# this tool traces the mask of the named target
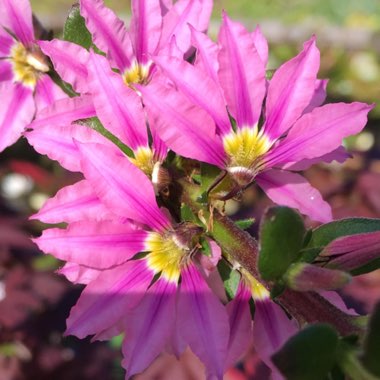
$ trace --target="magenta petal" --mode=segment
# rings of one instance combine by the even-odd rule
[[[193,103],[202,108],[213,118],[217,126],[223,133],[227,133],[231,131],[231,126],[227,112],[224,99],[220,88],[215,81],[210,78],[205,72],[182,60],[175,58],[162,56],[155,58],[155,62],[175,84]]]
[[[264,67],[266,67],[268,62],[268,43],[264,35],[263,35],[259,26],[257,26],[253,32],[251,34],[257,51],[264,65]]]
[[[130,33],[131,37],[134,41],[135,54],[138,62],[144,64],[148,62],[150,58],[149,54],[153,54],[158,44],[160,36],[162,20],[160,1],[158,0],[132,0],[131,6],[132,8],[132,15],[130,27]]]
[[[309,105],[308,106],[304,111],[304,113],[306,113],[310,112],[315,108],[321,106],[325,100],[327,95],[326,90],[328,82],[328,80],[317,80],[315,84],[315,90]]]
[[[71,223],[66,229],[53,228],[44,231],[41,237],[34,240],[40,249],[55,256],[56,258],[97,269],[103,269],[124,263],[137,253],[145,249],[145,240],[147,236],[147,232],[140,230],[134,230],[130,224],[122,224],[109,221],[96,222],[88,221]]]
[[[35,112],[35,106],[31,89],[23,86],[22,84],[15,84],[8,82],[0,83],[0,98],[2,102],[0,109],[0,152],[15,142],[21,135],[24,129],[31,121]]]
[[[231,21],[224,12],[223,21],[220,31],[219,40],[221,47],[219,54],[219,79],[222,87],[223,87],[229,110],[236,120],[239,127],[250,126],[254,126],[260,117],[262,104],[266,89],[265,70],[264,64],[261,59],[255,47],[253,38],[243,26],[242,24]]]
[[[305,178],[298,174],[285,171],[277,170],[273,169],[263,173],[259,174],[256,178],[257,183],[265,192],[272,201],[278,204],[298,209],[302,213],[314,220],[326,223],[332,220],[331,208],[329,204],[323,200],[319,192],[308,183]]]
[[[286,132],[291,126],[301,115],[305,108],[309,105],[314,94],[316,80],[320,62],[319,51],[315,44],[315,37],[305,43],[303,51],[297,56],[284,64],[276,71],[270,82],[268,89],[268,95],[266,101],[265,130],[272,140],[276,139]]]
[[[34,34],[32,20],[32,12],[29,0],[2,0],[0,3],[1,25],[7,27],[24,45],[28,45],[33,42],[34,38]]]
[[[95,44],[98,48],[107,54],[107,58],[119,69],[123,72],[127,68],[130,66],[133,50],[129,34],[122,20],[119,19],[111,9],[107,8],[102,0],[80,0],[80,10],[81,14],[85,19],[87,28],[90,30]]]
[[[168,147],[180,155],[209,163],[224,168],[225,164],[225,155],[222,143],[220,137],[215,134],[215,126],[208,114],[188,101],[184,95],[172,89],[166,88],[159,83],[158,85],[152,83],[148,86],[140,86],[139,90],[142,94],[147,113],[151,122],[151,128],[156,130],[158,134]]]
[[[11,63],[6,61],[1,61],[0,59],[0,82],[8,81],[12,79],[13,77],[13,73]],[[0,42],[1,44],[1,40]]]
[[[268,298],[263,300],[255,300],[255,311],[253,329],[253,340],[256,351],[261,359],[273,370],[276,371],[276,367],[271,362],[270,357],[293,335],[297,332],[297,328],[293,322],[294,321],[289,320],[285,312],[276,304]]]
[[[87,284],[93,281],[99,276],[102,271],[91,268],[73,263],[66,263],[62,268],[57,271],[57,273],[62,275],[66,277],[69,281],[75,284]]]
[[[42,154],[46,154],[50,159],[58,161],[62,166],[68,170],[75,172],[81,171],[81,156],[77,146],[73,140],[84,142],[100,143],[102,144],[111,146],[115,151],[119,151],[117,147],[111,143],[99,133],[86,126],[80,125],[56,126],[53,129],[50,124],[45,126],[40,126],[34,130],[24,134],[30,144],[34,147],[36,151]]]
[[[61,126],[68,125],[75,121],[82,119],[85,119],[96,116],[96,112],[90,95],[85,95],[80,97],[68,98],[60,99],[50,105],[39,112],[36,118],[28,127],[34,129],[44,126]]]
[[[35,98],[37,113],[48,106],[52,104],[57,100],[67,98],[67,96],[53,81],[48,75],[43,75],[37,82],[35,90]]]
[[[219,46],[206,35],[206,34],[196,30],[194,27],[190,26],[192,40],[192,44],[196,49],[196,55],[195,66],[203,71],[216,82],[219,80],[217,74],[219,66],[218,59]]]
[[[8,57],[10,53],[10,51],[15,42],[13,38],[2,28],[0,28],[0,56],[3,57]]]
[[[170,223],[166,215],[161,211],[157,205],[153,187],[148,177],[125,157],[115,153],[114,149],[96,144],[79,144],[82,155],[82,166],[85,177],[89,180],[98,196],[110,209],[114,213],[123,217],[127,217],[141,223],[149,226],[154,230],[162,231],[170,227]]]
[[[240,282],[237,293],[234,299],[226,305],[226,309],[229,317],[230,329],[230,334],[228,346],[227,358],[225,362],[225,369],[227,369],[234,365],[239,358],[247,351],[252,341],[252,320],[249,303],[251,297],[251,293],[249,289]]]
[[[141,303],[126,317],[125,336],[122,349],[123,357],[122,366],[127,370],[127,378],[145,370],[164,349],[174,329],[175,323],[175,306],[177,286],[176,284],[168,282],[164,279],[160,278],[149,290],[145,295]]]
[[[367,114],[374,106],[356,102],[349,104],[343,103],[329,104],[316,108],[311,112],[303,115],[294,125],[284,140],[274,149],[269,153],[266,159],[269,165],[290,162],[297,162],[304,159],[310,159],[322,156],[333,151],[341,145],[344,138],[357,133],[363,129],[367,121]]]
[[[90,89],[93,96],[93,101],[99,118],[105,128],[119,138],[131,148],[136,149],[140,146],[148,146],[148,139],[145,118],[141,101],[139,96],[123,82],[122,77],[112,71],[107,60],[102,56],[91,53],[88,69],[89,71]]]
[[[82,293],[77,303],[71,310],[70,315],[67,321],[67,328],[66,335],[74,335],[80,338],[84,338],[88,335],[93,334],[100,333],[115,325],[126,313],[137,305],[143,297],[149,284],[153,277],[153,272],[147,270],[146,265],[144,260],[138,260],[129,262],[111,269],[103,271],[97,278],[88,285]]]
[[[88,51],[82,47],[73,43],[56,39],[51,40],[53,41],[39,41],[39,45],[44,53],[50,57],[56,70],[64,81],[70,83],[77,92],[82,93],[86,93],[88,88],[87,71],[87,67],[86,67],[89,56]]]
[[[64,187],[52,198],[48,199],[41,209],[31,218],[40,220],[46,223],[51,223],[51,224],[64,222],[69,223],[84,220],[98,221],[115,219],[115,217],[100,201],[94,192],[92,186],[85,180],[83,180],[71,186]]]
[[[191,25],[196,29],[203,32],[207,30],[213,5],[213,0],[178,0],[169,10],[163,19],[162,32],[158,51],[166,46],[175,34],[178,46],[184,53],[191,47],[191,39],[189,25]]]
[[[208,375],[222,379],[227,350],[229,331],[229,323],[225,308],[211,291],[194,265],[191,264],[182,270],[182,280],[179,298],[178,309],[178,324],[179,332],[184,340],[187,342],[191,349],[200,359],[205,364]]]

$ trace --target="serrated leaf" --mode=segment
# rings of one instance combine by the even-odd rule
[[[260,225],[260,247],[259,260],[258,264],[260,273],[263,279],[268,280],[275,280],[281,277],[286,271],[290,265],[298,259],[303,244],[305,233],[305,229],[303,221],[300,215],[293,210],[287,207],[278,206],[270,208],[265,214]]]
[[[85,22],[84,18],[81,16],[80,11],[79,4],[74,4],[71,9],[64,26],[63,35],[63,39],[67,41],[72,42],[81,46],[88,49],[92,46],[92,38],[91,34],[87,28]]]
[[[368,328],[368,332],[365,340],[364,347],[364,354],[362,358],[362,361],[365,367],[373,374],[380,377],[380,303],[378,303],[375,308],[370,319]]]
[[[248,229],[249,228],[254,224],[255,220],[255,218],[246,218],[248,219],[244,219],[235,221],[235,224],[240,228],[244,230]]]
[[[241,277],[239,273],[236,271],[232,269],[222,260],[220,260],[218,264],[218,268],[219,274],[220,274],[223,281],[225,290],[227,295],[230,300],[233,299],[237,291]]]
[[[380,219],[360,218],[350,218],[346,219],[339,220],[329,223],[323,225],[314,230],[310,241],[307,247],[323,247],[339,237],[358,234],[362,233],[380,231]]]
[[[338,336],[334,329],[328,325],[322,324],[315,324],[307,327],[296,335],[289,339],[281,349],[272,356],[272,360],[277,367],[286,378],[288,380],[318,380],[325,379],[329,372],[333,368],[335,361],[338,342]]]

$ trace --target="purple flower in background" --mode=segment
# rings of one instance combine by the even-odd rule
[[[0,7],[0,97],[2,104],[0,111],[0,152],[19,138],[24,129],[31,121],[35,113],[65,95],[53,82],[47,74],[49,67],[47,60],[39,48],[35,39],[33,28],[32,14],[29,1],[25,0],[16,1],[8,0],[0,0]]]

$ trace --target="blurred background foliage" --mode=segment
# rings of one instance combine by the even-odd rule
[[[79,176],[64,170],[46,157],[37,155],[23,139],[0,155],[0,380],[69,379],[113,380],[125,378],[120,367],[119,338],[109,343],[92,344],[72,338],[62,338],[69,309],[75,303],[80,290],[52,272],[62,264],[47,255],[41,255],[27,237],[40,233],[42,226],[37,222],[27,222],[27,218],[62,187],[77,181]],[[269,69],[275,69],[286,60],[297,54],[303,42],[315,33],[321,52],[321,65],[320,78],[329,78],[328,101],[360,101],[380,103],[380,0],[215,0],[215,9],[210,30],[212,36],[216,37],[221,12],[224,8],[233,18],[241,20],[251,30],[259,23],[270,44],[270,56]],[[353,158],[342,165],[322,165],[311,168],[304,174],[332,205],[335,218],[354,216],[380,217],[380,105],[371,112],[368,127],[360,135],[347,140],[346,144],[353,153]],[[189,353],[185,354],[180,364],[164,354],[145,374],[136,379],[202,379],[202,365]],[[369,312],[380,295],[380,272],[358,277],[344,290],[345,300],[360,312]],[[31,0],[33,10],[44,26],[54,30],[58,37],[71,5],[72,0]],[[226,375],[226,379],[236,380],[253,379],[265,380],[269,371],[257,360],[253,348],[236,368],[232,368]],[[231,214],[239,212],[239,217],[255,217],[258,221],[262,212],[270,203],[255,187],[250,187],[243,198],[245,210],[239,209],[239,205],[232,200],[227,208]],[[104,2],[128,21],[129,1],[112,0]]]

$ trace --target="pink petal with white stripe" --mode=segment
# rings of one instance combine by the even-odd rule
[[[251,35],[253,39],[256,49],[264,65],[264,67],[266,67],[268,62],[268,43],[264,35],[262,34],[261,29],[258,25]]]
[[[29,0],[17,0],[17,2],[13,0],[2,0],[0,3],[1,25],[9,29],[24,45],[28,45],[34,41],[34,35],[32,19],[32,12]]]
[[[314,188],[307,182],[305,178],[298,174],[285,171],[273,169],[259,174],[256,178],[257,183],[264,191],[271,200],[277,204],[286,206],[297,209],[303,214],[307,215],[313,220],[325,223],[332,220],[331,206],[323,200],[318,190]]]
[[[236,363],[236,362],[248,349],[252,342],[252,320],[249,303],[251,296],[250,290],[242,283],[240,283],[235,298],[227,304],[226,309],[229,317],[230,329],[230,333],[227,356],[225,363],[225,371]]]
[[[187,62],[176,58],[163,56],[155,58],[155,62],[168,77],[173,81],[180,91],[184,93],[192,103],[204,109],[214,120],[219,130],[223,133],[227,133],[231,131],[231,126],[227,112],[225,103],[221,89],[217,83],[199,68],[195,67]]]
[[[63,80],[71,84],[78,93],[86,93],[88,89],[87,69],[86,65],[89,58],[89,54],[87,50],[80,46],[73,43],[56,39],[51,40],[53,41],[39,41],[39,45],[42,51],[51,58],[55,69]]]
[[[125,324],[125,337],[122,348],[123,356],[122,366],[127,370],[127,378],[143,371],[147,368],[164,349],[175,327],[175,309],[177,285],[161,278],[149,288],[141,303],[127,316]]]
[[[83,265],[96,269],[106,269],[126,262],[137,253],[145,249],[145,240],[147,236],[147,232],[135,229],[129,224],[124,224],[107,221],[95,222],[89,221],[71,223],[66,229],[54,228],[45,230],[40,237],[34,240],[40,249],[55,256],[58,259]]]
[[[224,168],[225,164],[225,155],[222,143],[220,138],[215,132],[215,125],[209,115],[201,109],[189,102],[187,98],[182,94],[172,89],[166,88],[159,83],[154,85],[153,81],[149,86],[138,86],[139,90],[142,94],[146,111],[151,122],[151,128],[156,130],[158,134],[168,147],[180,155],[209,163]],[[177,128],[172,128],[174,124]]]
[[[157,52],[170,42],[172,36],[175,34],[178,46],[184,53],[191,47],[191,39],[190,30],[188,25],[192,25],[196,29],[203,32],[207,30],[213,5],[213,0],[179,0],[170,9],[165,16],[163,20],[161,39],[160,40]]]
[[[77,303],[71,310],[67,323],[66,335],[74,335],[80,338],[86,337],[87,335],[100,333],[114,326],[125,316],[127,312],[136,307],[144,296],[147,288],[153,277],[153,273],[146,268],[145,260],[138,260],[129,262],[111,269],[103,271],[97,278],[88,285],[82,293]]]
[[[29,124],[33,117],[35,112],[35,106],[31,89],[26,87],[19,83],[14,84],[10,82],[0,83],[0,99],[2,99],[2,103],[0,109],[0,152],[4,150],[7,147],[13,144],[21,135],[25,127]]]
[[[106,58],[97,54],[91,53],[91,55],[88,66],[89,73],[90,89],[93,96],[93,100],[98,116],[104,127],[120,139],[134,150],[141,146],[148,146],[148,138],[146,128],[145,116],[140,98],[135,91],[126,86],[121,76],[113,72]]]
[[[120,150],[99,133],[87,126],[73,124],[75,125],[61,126],[56,126],[52,129],[51,125],[41,126],[32,131],[24,133],[27,140],[33,146],[35,150],[41,154],[46,154],[51,160],[56,160],[66,169],[70,171],[77,172],[81,171],[81,155],[76,144],[73,139],[77,141],[84,142],[100,143],[104,145],[107,145],[116,152]]]
[[[85,19],[87,27],[91,33],[95,45],[107,54],[107,58],[112,62],[113,66],[122,71],[122,72],[130,66],[133,55],[133,50],[131,40],[123,21],[118,18],[113,11],[105,6],[103,0],[80,0],[80,13]]]
[[[102,272],[102,271],[91,268],[73,263],[66,263],[63,267],[58,270],[57,269],[57,273],[65,276],[68,280],[74,284],[83,284],[87,285],[98,277]]]
[[[137,61],[142,64],[146,64],[150,60],[150,56],[156,49],[159,41],[162,23],[160,0],[132,0],[131,5],[132,11],[132,15],[130,27],[130,32],[131,38],[134,42],[134,48]]]
[[[252,37],[242,24],[231,21],[224,12],[223,20],[219,35],[219,42],[221,49],[218,56],[219,60],[219,79],[227,101],[229,111],[236,120],[238,127],[253,126],[257,123],[261,113],[262,104],[266,89],[265,70],[264,64],[261,59],[257,51]]]
[[[34,96],[37,112],[37,116],[40,111],[54,103],[56,100],[63,99],[68,97],[59,86],[55,84],[51,78],[47,75],[42,75],[38,81],[35,90],[35,98]]]
[[[310,103],[314,94],[317,77],[320,61],[320,55],[315,43],[314,37],[305,43],[303,51],[297,56],[284,64],[276,71],[269,84],[266,105],[265,123],[264,127],[266,132],[273,141],[283,135],[302,114],[305,109]]]
[[[85,179],[73,185],[64,187],[52,198],[48,199],[40,210],[32,216],[32,219],[38,219],[45,223],[52,223],[50,224],[65,222],[70,223],[82,220],[98,221],[115,219],[115,215],[110,212],[100,201],[94,192],[92,187]]]
[[[182,280],[179,297],[178,308],[178,329],[183,339],[187,342],[191,349],[200,359],[205,364],[208,377],[213,376],[218,379],[222,379],[227,350],[229,331],[229,323],[225,308],[211,291],[194,265],[190,264],[182,270]]]
[[[154,230],[159,231],[168,229],[171,225],[167,216],[161,211],[157,205],[153,187],[148,177],[125,157],[115,153],[114,149],[96,144],[78,144],[82,155],[82,167],[84,175],[92,185],[94,190],[103,203],[109,207],[112,212],[123,217],[127,217],[133,220],[149,226]]]
[[[357,133],[363,129],[367,121],[367,114],[375,106],[362,103],[357,102],[349,104],[343,103],[329,104],[316,108],[311,112],[303,115],[294,125],[284,140],[274,149],[267,155],[266,160],[269,166],[278,165],[279,163],[296,162],[306,159],[312,159],[316,157],[320,157],[333,151],[341,145],[344,138]]]

